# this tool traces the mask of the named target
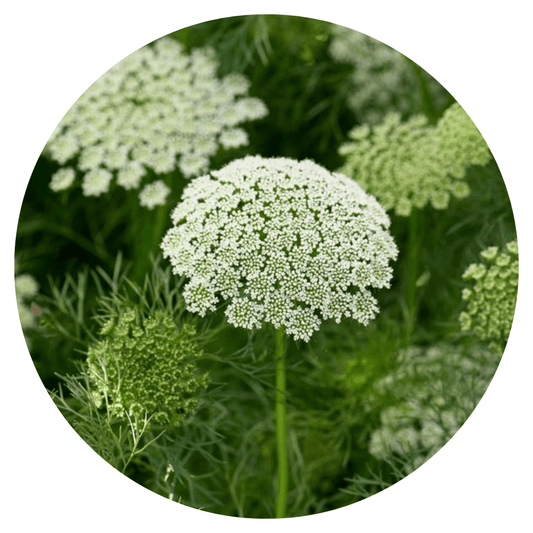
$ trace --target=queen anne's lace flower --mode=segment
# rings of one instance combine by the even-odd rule
[[[380,125],[371,128],[365,125],[354,128],[349,134],[351,141],[340,146],[339,153],[345,157],[345,164],[339,171],[353,177],[369,192],[377,197],[386,209],[394,209],[398,216],[409,216],[413,208],[422,208],[429,203],[436,209],[446,209],[451,197],[463,198],[469,195],[469,187],[464,179],[469,165],[486,165],[491,159],[490,150],[476,127],[458,104],[453,104],[446,111],[436,126],[431,126],[425,117],[416,116],[402,123],[399,114],[389,114]]]
[[[74,169],[70,168],[62,168],[53,174],[49,185],[50,189],[55,192],[69,188],[75,180],[75,173]]]
[[[30,307],[32,300],[38,293],[39,289],[39,285],[35,278],[29,274],[21,274],[15,277],[15,287],[19,317],[23,330],[31,329],[36,326],[36,316]]]
[[[82,185],[83,194],[86,196],[99,196],[103,193],[108,191],[112,177],[111,172],[102,168],[99,168],[92,170],[85,175]]]
[[[236,327],[259,328],[266,321],[277,328],[284,326],[288,334],[307,341],[323,320],[330,319],[340,322],[343,317],[350,317],[366,325],[378,312],[377,302],[369,289],[388,287],[393,272],[388,262],[397,257],[397,249],[388,230],[390,222],[381,205],[353,181],[340,174],[333,174],[309,160],[300,162],[285,158],[265,158],[254,156],[236,160],[222,169],[195,179],[185,190],[181,202],[172,213],[173,226],[162,241],[163,255],[171,260],[174,273],[191,278],[183,290],[188,309],[201,315],[215,309],[221,298],[229,302],[226,311],[227,320]]]
[[[490,341],[495,348],[502,350],[510,333],[516,302],[518,282],[518,251],[517,240],[507,243],[504,250],[500,251],[497,247],[490,247],[480,253],[485,262],[470,265],[463,274],[463,279],[470,281],[470,286],[463,289],[462,297],[466,304],[466,308],[459,316],[462,331],[471,331],[481,339]]]
[[[170,188],[166,186],[162,180],[158,180],[145,186],[139,195],[140,205],[149,208],[147,209],[152,209],[156,206],[160,205],[164,205],[167,197],[170,192]]]
[[[434,79],[421,69],[417,74],[413,67],[402,54],[379,41],[366,35],[342,26],[333,26],[329,53],[336,62],[352,64],[354,68],[351,78],[353,86],[347,101],[348,106],[366,123],[374,124],[383,119],[384,115],[392,109],[402,113],[410,113],[421,107],[418,75],[423,78],[423,82],[431,93],[433,101],[438,106],[445,105],[447,93]]]
[[[391,405],[382,409],[380,417],[381,425],[372,432],[368,449],[372,455],[383,460],[390,459],[393,453],[410,459],[405,466],[405,474],[409,473],[436,453],[456,432],[467,419],[483,395],[493,376],[500,358],[499,354],[483,347],[457,347],[447,344],[439,344],[426,348],[412,346],[399,352],[397,369],[376,383],[377,403],[381,405],[384,397]]]
[[[201,352],[195,341],[195,330],[186,324],[179,329],[170,317],[160,313],[143,321],[141,325],[137,323],[135,311],[129,310],[122,313],[117,322],[110,320],[101,331],[102,340],[90,347],[88,353],[88,367],[95,400],[101,405],[107,397],[108,408],[113,416],[123,417],[127,415],[148,415],[157,422],[175,424],[193,411],[198,402],[198,393],[207,385],[207,376],[198,373],[197,360]]]
[[[108,191],[111,180],[115,176],[118,185],[128,189],[137,189],[149,168],[156,174],[168,174],[178,168],[185,177],[196,176],[207,170],[210,158],[222,147],[233,148],[248,144],[248,136],[238,125],[264,117],[268,112],[262,100],[246,96],[250,83],[243,75],[234,73],[220,79],[216,75],[218,65],[214,51],[208,48],[193,50],[191,54],[186,54],[181,44],[170,38],[164,38],[132,54],[111,69],[89,88],[69,111],[56,129],[45,150],[46,154],[61,165],[70,165],[52,178],[50,188],[55,191],[69,187],[75,180],[75,168],[82,177],[82,191],[85,196],[98,196]]]

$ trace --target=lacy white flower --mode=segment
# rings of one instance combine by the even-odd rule
[[[50,188],[56,192],[71,185],[75,178],[74,168],[82,174],[82,193],[87,196],[97,196],[108,191],[112,176],[116,178],[117,184],[127,189],[137,189],[149,168],[156,174],[167,174],[179,169],[185,177],[197,176],[207,170],[210,159],[220,148],[234,148],[248,144],[248,136],[237,125],[264,117],[268,111],[262,100],[246,96],[250,83],[244,75],[233,73],[219,80],[216,74],[218,65],[214,51],[208,48],[194,50],[188,55],[180,43],[170,38],[163,38],[153,44],[138,50],[111,69],[89,88],[69,111],[57,128],[47,145],[44,153],[61,165],[69,164],[71,168],[53,176]]]
[[[16,292],[17,300],[23,300],[30,299],[36,296],[39,290],[39,285],[35,278],[29,274],[22,274],[15,277],[15,288]]]
[[[389,286],[392,273],[389,261],[397,257],[397,248],[388,230],[390,221],[380,204],[346,176],[330,172],[309,160],[300,162],[286,158],[267,158],[249,156],[235,161],[221,169],[193,180],[185,190],[181,201],[172,213],[173,226],[161,242],[164,256],[170,259],[174,273],[191,279],[183,290],[189,310],[203,315],[217,306],[221,299],[227,300],[226,317],[232,325],[249,329],[261,327],[264,322],[286,328],[286,333],[307,341],[323,320],[350,317],[366,325],[378,312],[377,302],[369,289]]]
[[[468,167],[472,165],[485,165],[491,160],[491,154],[482,136],[459,104],[453,104],[446,111],[436,126],[431,126],[425,117],[416,116],[402,123],[399,114],[389,114],[380,125],[371,128],[366,125],[354,128],[349,134],[351,141],[340,146],[339,153],[345,157],[345,164],[339,171],[354,178],[370,193],[376,196],[386,209],[394,209],[398,216],[409,216],[413,208],[422,208],[429,203],[436,209],[446,209],[451,197],[463,198],[469,195],[469,188],[464,178]]]
[[[55,192],[69,188],[75,180],[75,170],[72,168],[66,167],[68,168],[62,168],[53,174],[49,185],[50,189]]]
[[[38,294],[39,289],[39,285],[35,278],[29,274],[21,274],[15,277],[15,287],[19,317],[23,330],[31,329],[36,326],[36,316],[30,307],[32,299]]]
[[[248,138],[247,133],[243,130],[239,128],[233,128],[235,129],[228,130],[224,132],[220,135],[220,141],[221,145],[225,148],[236,148],[248,144]]]
[[[111,172],[102,168],[97,168],[92,170],[85,175],[82,185],[83,194],[86,196],[99,196],[108,191],[112,177]]]
[[[461,347],[443,343],[428,347],[412,346],[399,352],[396,369],[392,373],[378,381],[375,386],[376,397],[368,401],[367,409],[376,409],[374,402],[381,407],[385,398],[390,404],[381,411],[379,427],[374,430],[370,437],[369,450],[372,455],[383,460],[390,459],[393,453],[410,459],[405,465],[405,474],[409,473],[435,454],[457,431],[469,416],[483,395],[493,376],[500,358],[498,353],[481,346]]]
[[[146,207],[151,210],[156,206],[164,204],[168,195],[171,191],[169,187],[166,186],[162,180],[158,180],[145,186],[139,195],[140,205]]]
[[[445,104],[447,93],[431,76],[421,69],[415,70],[415,66],[409,62],[405,56],[381,42],[366,35],[342,26],[333,26],[329,52],[336,62],[352,64],[354,68],[351,78],[353,86],[347,101],[348,106],[366,123],[374,124],[382,120],[385,114],[391,110],[408,114],[421,107],[421,92],[419,88],[420,77],[431,94],[433,102],[438,108]]]
[[[480,254],[484,262],[469,265],[463,275],[463,279],[468,280],[471,286],[463,288],[462,298],[466,303],[466,308],[459,316],[462,331],[471,331],[481,339],[490,341],[492,345],[502,351],[511,330],[516,301],[518,284],[518,249],[517,240],[507,243],[504,250],[500,251],[498,247],[489,247]]]

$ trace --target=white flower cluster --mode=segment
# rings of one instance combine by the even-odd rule
[[[421,103],[417,75],[405,56],[381,42],[366,35],[342,26],[333,26],[329,52],[332,58],[339,63],[347,63],[353,65],[352,81],[353,87],[346,103],[363,122],[371,124],[377,123],[383,119],[384,115],[392,109],[402,113],[411,113],[420,108]],[[432,95],[434,102],[441,106],[447,92],[427,73],[420,71],[419,76],[423,76],[424,80]]]
[[[145,187],[141,192],[139,196],[140,205],[146,207],[151,210],[156,206],[164,204],[169,193],[171,192],[169,186],[168,188],[162,180],[156,180]]]
[[[464,110],[456,103],[447,109],[436,126],[430,125],[424,116],[415,116],[402,123],[399,113],[390,113],[380,125],[371,128],[365,125],[354,128],[349,134],[351,141],[340,146],[339,153],[345,157],[345,163],[339,171],[353,177],[370,193],[376,196],[386,209],[394,209],[398,216],[409,216],[413,208],[421,209],[429,203],[436,209],[447,209],[451,197],[463,198],[471,192],[465,179],[468,166],[487,164],[491,158],[489,149],[483,138]]]
[[[171,215],[175,226],[169,230],[162,243],[163,255],[171,260],[174,273],[191,278],[183,290],[188,309],[201,315],[215,309],[221,298],[230,301],[225,311],[228,322],[235,326],[249,329],[261,327],[264,322],[286,328],[286,333],[307,342],[323,320],[350,317],[366,325],[378,312],[377,302],[370,292],[371,288],[388,287],[393,272],[388,262],[397,257],[397,248],[388,230],[390,221],[380,204],[365,192],[352,180],[340,174],[333,174],[309,160],[299,162],[288,158],[266,158],[250,156],[232,162],[223,168],[193,180],[184,191],[182,199]]]
[[[429,459],[452,437],[470,415],[483,395],[493,376],[500,358],[499,354],[483,347],[455,347],[449,344],[440,344],[427,348],[413,346],[403,350],[399,353],[397,370],[376,383],[376,390],[380,398],[387,397],[395,402],[381,411],[381,425],[371,435],[369,449],[371,454],[383,460],[390,459],[393,453],[410,459],[405,465],[406,475]]]
[[[154,174],[169,174],[178,167],[185,177],[197,176],[206,171],[211,157],[222,147],[234,148],[248,144],[247,133],[239,126],[245,122],[262,118],[268,113],[262,100],[247,96],[250,81],[242,75],[234,73],[219,79],[216,73],[218,65],[214,51],[208,48],[193,50],[191,54],[186,54],[181,44],[170,38],[163,38],[153,44],[140,49],[113,67],[88,89],[63,118],[47,145],[44,153],[61,165],[69,165],[52,176],[50,187],[55,192],[71,187],[77,175],[82,175],[82,191],[85,196],[98,196],[108,191],[114,176],[118,185],[126,189],[138,189],[149,168]],[[153,195],[153,191],[146,194],[153,199],[146,206],[160,205],[166,195]]]
[[[39,289],[39,285],[35,278],[29,274],[22,274],[15,277],[15,287],[19,316],[23,330],[34,328],[36,324],[36,316],[30,307],[31,301],[38,293]]]

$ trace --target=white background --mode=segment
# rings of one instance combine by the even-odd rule
[[[1,111],[0,120],[3,189],[0,200],[2,250],[1,365],[1,511],[0,528],[9,533],[32,531],[76,532],[141,531],[249,531],[249,527],[285,531],[303,528],[312,531],[349,529],[364,532],[531,531],[532,474],[531,385],[533,370],[530,336],[532,287],[531,200],[532,107],[530,19],[526,1],[489,2],[485,1],[353,1],[299,2],[290,0],[205,2],[94,0],[90,2],[46,0],[4,3],[1,12]],[[17,314],[13,282],[13,261],[16,224],[24,191],[38,156],[56,124],[81,93],[108,68],[139,47],[170,32],[210,19],[253,13],[300,15],[346,25],[379,39],[405,54],[432,74],[458,99],[481,131],[493,151],[508,188],[516,218],[520,250],[520,286],[515,321],[506,352],[490,388],[467,423],[434,459],[393,487],[356,505],[317,516],[275,521],[227,518],[183,507],[151,493],[121,475],[99,458],[70,428],[54,406],[39,379],[25,347]]]

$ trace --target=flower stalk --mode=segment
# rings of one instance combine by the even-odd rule
[[[277,458],[278,471],[277,484],[276,518],[284,518],[286,514],[288,487],[288,472],[287,439],[286,404],[286,379],[285,356],[285,328],[282,326],[275,331],[276,346],[275,350],[276,372],[276,383],[275,404],[276,426]]]

